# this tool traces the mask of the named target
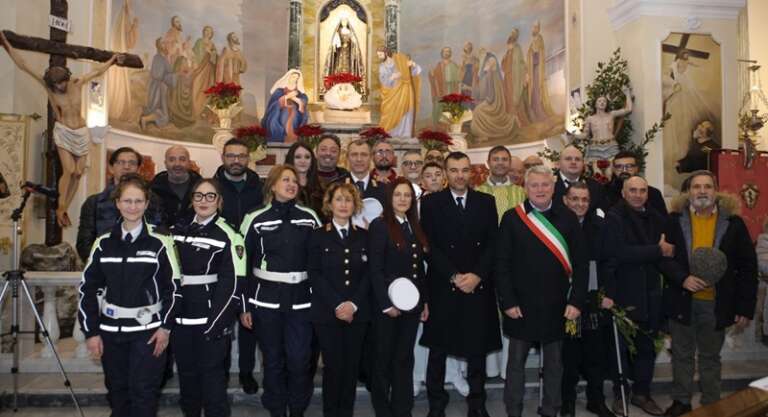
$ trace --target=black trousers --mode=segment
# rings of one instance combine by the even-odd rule
[[[420,318],[420,314],[410,313],[402,314],[396,318],[392,318],[382,313],[375,313],[374,324],[375,340],[377,340],[376,351],[373,359],[371,389],[371,399],[376,417],[410,417],[413,406],[413,378],[414,358],[413,351]]]
[[[166,357],[165,352],[158,357],[153,356],[154,344],[146,344],[156,330],[145,331],[132,333],[121,333],[101,332],[103,347],[102,363],[107,391],[107,396],[112,412],[111,417],[156,417],[161,384],[166,365]]]
[[[262,404],[273,415],[281,416],[285,414],[287,408],[294,412],[303,412],[308,406],[313,390],[310,374],[310,358],[313,329],[309,319],[309,309],[282,311],[265,308],[259,308],[254,311],[259,324],[259,342],[264,360],[264,370]]]
[[[256,329],[246,329],[238,320],[238,350],[239,354],[238,358],[239,374],[252,374],[255,369],[255,359],[257,343],[258,341]]]
[[[197,326],[176,325],[173,331],[171,341],[174,348],[180,387],[180,405],[185,417],[200,417],[205,409],[205,417],[228,417],[230,413],[226,381],[227,373],[225,368],[229,344],[229,337],[221,337],[217,339],[207,340],[203,332],[206,326]]]
[[[445,384],[446,365],[447,353],[436,348],[430,348],[428,359],[426,379],[427,393],[430,410],[436,412],[444,412],[449,402],[449,395],[444,386]],[[480,355],[466,357],[467,365],[467,381],[469,385],[469,394],[467,397],[468,408],[472,410],[482,409],[485,407],[486,395],[485,389],[486,373],[486,355]]]
[[[610,347],[613,343],[611,328],[606,325],[601,325],[594,329],[587,329],[583,327],[580,338],[564,338],[562,359],[563,363],[562,398],[563,404],[573,404],[576,399],[576,387],[582,374],[587,383],[586,397],[588,403],[604,403],[605,399],[603,389],[603,385],[608,370],[612,368],[611,364],[615,361],[615,353],[612,358]]]
[[[352,417],[356,395],[357,380],[359,365],[367,323],[355,323],[351,324],[341,323],[329,323],[327,324],[315,324],[315,328],[318,339],[323,360],[322,396],[323,402],[323,417]]]
[[[644,321],[636,321],[636,323],[643,332],[638,331],[633,340],[637,351],[634,356],[630,355],[628,347],[623,337],[619,334],[620,355],[622,359],[622,369],[624,374],[625,388],[629,391],[629,386],[626,380],[632,380],[631,392],[636,395],[649,396],[655,366],[656,354],[654,340],[658,332],[658,326],[652,325],[648,322]],[[610,349],[611,351],[614,373],[614,392],[618,393],[620,387],[618,373],[618,369],[616,365],[616,356],[615,347]],[[614,342],[610,346],[615,346]]]

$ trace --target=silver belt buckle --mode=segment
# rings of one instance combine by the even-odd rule
[[[146,325],[150,323],[152,320],[152,314],[150,309],[146,307],[144,307],[139,310],[136,316],[136,319],[138,323],[142,325]]]

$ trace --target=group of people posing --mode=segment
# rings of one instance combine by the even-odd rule
[[[604,186],[584,176],[583,154],[572,145],[562,150],[557,173],[535,161],[515,159],[504,146],[490,149],[488,182],[472,189],[470,160],[467,154],[409,151],[402,157],[400,174],[394,169],[395,153],[390,143],[354,140],[346,147],[349,171],[338,166],[341,144],[338,137],[326,134],[314,150],[300,141],[290,148],[284,164],[273,167],[263,183],[249,165],[248,147],[236,138],[224,144],[221,166],[212,179],[202,179],[189,168],[189,153],[181,146],[166,151],[166,171],[157,175],[150,186],[137,173],[142,157],[130,148],[120,148],[110,155],[109,168],[114,179],[103,192],[89,197],[82,208],[77,247],[85,262],[78,315],[90,353],[102,362],[113,416],[155,416],[170,343],[178,370],[182,410],[186,416],[228,416],[227,384],[232,334],[238,334],[240,381],[247,394],[260,389],[253,377],[255,344],[263,355],[262,405],[273,416],[302,416],[310,403],[318,357],[322,355],[322,404],[324,416],[353,416],[358,379],[366,383],[377,417],[411,416],[414,394],[414,347],[428,347],[425,378],[430,417],[443,417],[450,398],[445,388],[447,367],[457,366],[449,357],[462,358],[460,373],[465,378],[468,417],[487,416],[485,385],[489,363],[503,357],[504,399],[508,416],[522,416],[526,359],[531,348],[538,347],[543,355],[543,399],[538,411],[542,416],[573,415],[580,374],[587,380],[587,409],[600,416],[612,416],[624,407],[618,394],[611,410],[605,405],[604,380],[613,379],[616,393],[624,385],[633,404],[651,414],[676,416],[690,411],[696,351],[704,404],[716,401],[720,394],[720,355],[726,326],[747,324],[755,312],[757,261],[748,231],[728,196],[718,195],[716,177],[708,171],[694,172],[685,184],[680,204],[669,214],[660,193],[641,177],[636,156],[620,152],[613,161],[613,180]],[[675,388],[673,404],[664,412],[650,396],[655,355],[653,339],[668,317],[671,337]],[[727,256],[726,272],[715,285],[691,274],[689,262],[693,249],[718,248]],[[631,342],[620,338],[619,356],[632,387],[604,359],[615,356],[610,310],[619,306],[641,329]],[[406,310],[393,289],[395,280],[417,290],[417,301]],[[375,220],[358,222],[364,199],[376,199],[384,210]],[[576,332],[566,333],[566,321],[576,322]]]

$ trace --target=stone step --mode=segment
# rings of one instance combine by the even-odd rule
[[[71,403],[71,398],[60,373],[23,373],[18,375],[19,395],[18,399],[20,407],[68,407]],[[723,391],[735,391],[746,387],[751,381],[768,375],[768,361],[746,360],[744,361],[727,361],[723,363]],[[74,373],[69,375],[70,381],[79,401],[82,406],[107,406],[102,373]],[[652,389],[653,394],[669,393],[672,385],[671,368],[670,364],[657,364]],[[259,405],[259,395],[245,395],[240,388],[237,375],[231,374],[228,392],[233,405]],[[9,374],[0,374],[0,409],[6,409],[11,406],[13,398],[13,376]],[[179,397],[178,378],[174,377],[168,383],[164,389],[160,400],[162,405],[172,406],[177,404]],[[538,397],[538,377],[535,369],[529,369],[526,374],[526,397],[533,399]],[[489,380],[486,385],[489,400],[502,399],[504,382],[501,378],[496,377]],[[319,375],[315,380],[315,391],[312,402],[318,405],[321,395],[321,379]],[[363,401],[369,401],[369,394],[361,384],[358,388],[358,398]],[[453,401],[460,401],[461,397],[449,383],[448,388]],[[417,401],[427,399],[422,385],[422,393],[417,397]],[[612,386],[610,382],[606,382],[605,390],[607,394]],[[580,390],[584,390],[582,381]],[[257,380],[261,379],[257,373]]]

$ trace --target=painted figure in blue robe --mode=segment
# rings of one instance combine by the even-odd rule
[[[262,122],[262,127],[267,130],[269,142],[278,142],[291,143],[296,142],[298,138],[296,131],[302,126],[308,123],[309,116],[308,109],[308,98],[305,93],[302,74],[299,70],[291,69],[273,85],[270,91],[271,95]]]

